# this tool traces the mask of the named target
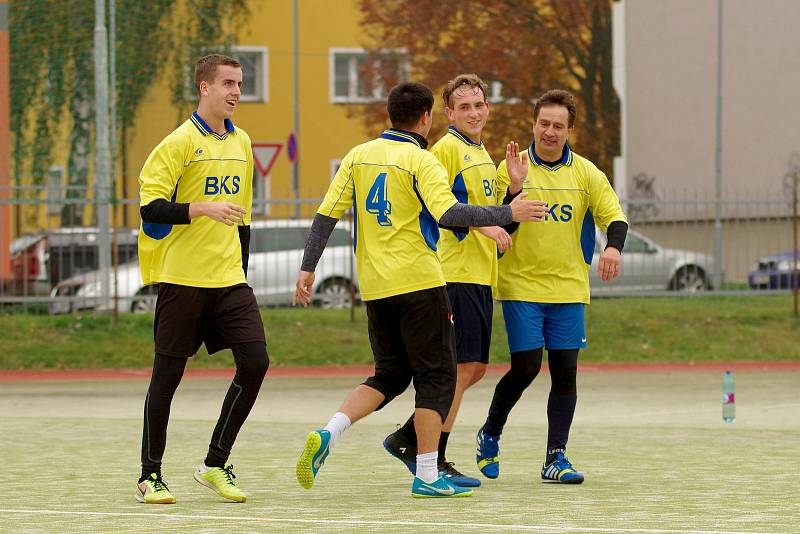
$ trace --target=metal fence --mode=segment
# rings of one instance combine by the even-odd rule
[[[702,193],[692,192],[626,200],[625,206],[631,225],[623,256],[622,275],[612,283],[603,283],[596,275],[596,262],[604,243],[604,235],[599,231],[590,280],[593,296],[678,295],[766,294],[791,291],[794,283],[797,221],[797,206],[786,192],[769,195],[757,192],[725,195],[721,200],[721,284],[712,276],[716,271],[715,214],[716,200]],[[0,285],[0,312],[66,313],[80,311],[146,312],[153,309],[156,287],[142,285],[136,258],[137,228],[116,228],[109,236],[113,266],[109,275],[109,296],[104,299],[98,260],[99,231],[94,227],[61,228],[52,226],[53,217],[68,201],[90,210],[94,208],[91,199],[63,200],[55,208],[47,189],[19,191],[7,200],[18,219],[24,208],[26,231],[11,242],[12,275]],[[302,251],[319,198],[295,200],[267,199],[256,201],[252,231],[248,278],[262,306],[283,306],[289,303],[302,256]],[[348,307],[357,300],[357,277],[352,256],[351,220],[345,219],[338,225],[318,266],[315,302],[324,307]],[[137,200],[116,201],[116,210],[136,209]],[[303,212],[305,219],[282,218],[282,213]]]

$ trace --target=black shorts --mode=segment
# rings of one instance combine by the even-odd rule
[[[492,328],[493,300],[491,286],[468,283],[447,283],[447,291],[453,313],[453,319],[455,328],[457,363],[479,362],[488,364]]]
[[[159,287],[154,322],[155,352],[159,354],[178,357],[187,357],[195,354],[204,342],[209,355],[229,347],[233,344],[258,341],[265,342],[264,329],[259,310],[252,288],[245,284],[219,288],[202,288],[165,283],[161,283]]]
[[[445,420],[454,396],[456,375],[455,344],[451,310],[445,286],[433,288],[366,302],[369,336],[375,363],[375,374],[363,383],[381,392],[386,398],[381,407],[403,392],[412,380],[416,391],[415,407],[436,410]]]

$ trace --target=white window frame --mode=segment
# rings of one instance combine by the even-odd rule
[[[357,96],[358,78],[358,64],[352,60],[349,64],[348,77],[349,85],[348,83],[349,94],[346,96],[339,96],[335,95],[336,83],[335,71],[336,65],[335,59],[337,54],[346,54],[367,55],[375,51],[364,48],[344,47],[333,47],[329,49],[329,95],[332,103],[366,103],[384,100],[387,95],[382,94],[382,89],[380,84],[375,84],[372,97]],[[388,49],[379,49],[380,54],[392,54],[400,56],[405,56],[408,52],[403,48],[392,48]],[[409,62],[407,56],[400,62],[401,78],[408,78],[409,66]]]
[[[520,102],[520,98],[506,98],[502,96],[503,84],[502,82],[496,80],[488,81],[488,90],[487,101],[491,104],[515,104]]]
[[[66,198],[65,166],[52,166],[48,169],[46,181],[46,199],[47,207],[46,209],[47,215],[54,216],[60,215]]]
[[[254,89],[254,94],[245,95],[243,93],[240,98],[240,102],[255,102],[264,103],[269,102],[269,48],[262,46],[237,46],[232,48],[232,53],[235,55],[240,52],[251,53],[260,53],[261,59],[259,63],[261,70],[261,75],[256,74],[256,81],[257,85]]]
[[[330,162],[330,168],[329,166],[330,172],[330,182],[334,179],[337,172],[341,164],[342,159],[331,159]]]

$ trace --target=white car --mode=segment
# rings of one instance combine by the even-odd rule
[[[596,233],[596,239],[590,274],[591,295],[605,295],[666,290],[689,292],[705,291],[711,289],[711,275],[714,271],[713,256],[693,251],[663,248],[646,237],[632,230],[628,231],[623,253],[621,273],[616,279],[610,282],[602,282],[597,273],[597,267],[600,255],[606,246],[606,235],[598,229]]]
[[[250,252],[247,279],[255,294],[260,305],[285,305],[290,303],[311,224],[311,220],[270,220],[251,222]],[[100,272],[96,270],[64,280],[55,286],[50,295],[55,298],[49,307],[50,313],[57,314],[86,309],[104,310],[113,309],[115,290],[118,286],[116,305],[118,311],[146,312],[154,309],[157,285],[143,286],[137,261],[118,266],[116,276],[112,270],[110,284],[111,303],[102,306],[100,300]],[[342,221],[333,231],[315,272],[314,301],[324,308],[341,308],[350,306],[351,298],[350,279],[354,280],[353,294],[358,298],[358,292],[350,234],[347,221]]]

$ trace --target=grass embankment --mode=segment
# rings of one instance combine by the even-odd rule
[[[589,348],[582,352],[581,359],[588,362],[690,362],[746,360],[800,360],[800,322],[792,317],[790,295],[745,297],[596,299],[587,309],[587,329]],[[153,361],[152,315],[121,315],[116,325],[111,317],[86,315],[48,316],[7,314],[0,316],[1,347],[0,369],[149,367]],[[265,309],[263,314],[272,366],[370,364],[372,360],[367,334],[365,308],[357,308],[355,322],[350,322],[350,310],[288,309]],[[496,306],[491,362],[506,362],[508,357],[501,307]],[[202,348],[190,365],[198,367],[228,367],[233,360],[223,352],[210,358]]]

